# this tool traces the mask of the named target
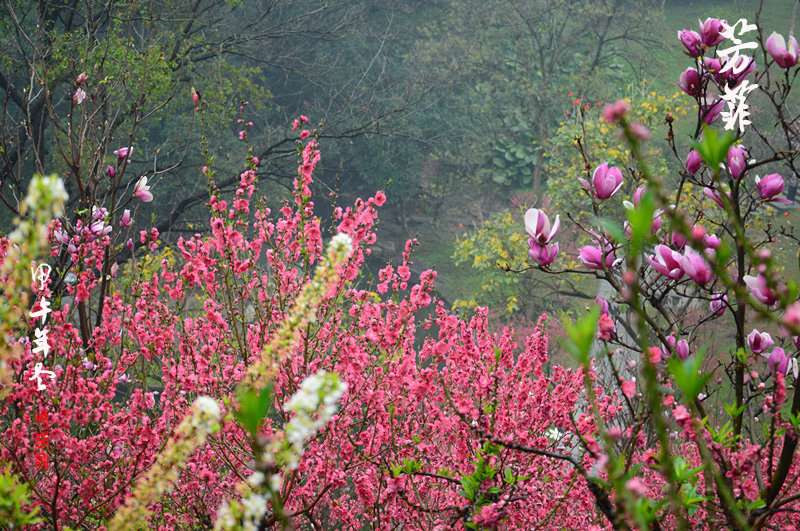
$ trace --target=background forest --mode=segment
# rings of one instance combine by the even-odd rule
[[[0,87],[4,109],[0,143],[0,230],[8,231],[20,196],[34,172],[64,174],[74,222],[92,205],[146,177],[157,199],[136,206],[135,220],[151,220],[165,243],[198,231],[209,194],[203,168],[207,163],[223,193],[236,187],[239,159],[249,152],[259,160],[257,173],[267,197],[279,197],[291,187],[296,151],[289,125],[296,114],[308,114],[325,150],[313,189],[317,207],[331,211],[337,197],[348,200],[385,186],[388,193],[374,263],[397,258],[404,239],[416,233],[422,243],[415,267],[437,266],[439,294],[459,307],[484,304],[516,318],[531,319],[543,310],[594,296],[596,287],[563,278],[556,283],[535,274],[507,275],[499,266],[517,267],[526,259],[519,212],[550,203],[579,215],[586,205],[574,202],[578,185],[572,174],[581,165],[573,138],[607,133],[600,119],[601,104],[625,92],[648,127],[662,124],[665,112],[685,113],[688,101],[670,81],[680,75],[683,53],[666,44],[677,30],[710,13],[732,19],[755,11],[758,1],[702,2],[674,0],[534,1],[322,1],[34,2],[8,0],[0,8]],[[791,0],[771,0],[762,14],[763,23],[780,31],[788,31]],[[88,75],[85,104],[74,103],[75,79],[82,71]],[[118,168],[112,152],[131,145],[132,155]],[[601,155],[622,162],[623,149],[609,144]],[[206,111],[200,118],[190,100],[197,93]],[[661,161],[664,144],[654,143],[652,159]],[[579,117],[585,115],[590,131],[579,131]],[[131,257],[125,248],[116,259],[121,265]],[[115,178],[106,179],[108,165],[115,166]]]

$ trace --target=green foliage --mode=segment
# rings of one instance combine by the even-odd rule
[[[28,508],[31,504],[29,488],[27,484],[19,482],[17,477],[5,467],[0,472],[0,521],[9,528],[18,528],[23,529],[43,521],[38,515],[40,508],[36,506]]]
[[[492,159],[493,164],[497,171],[493,172],[492,179],[496,184],[519,187],[532,185],[534,170],[540,149],[533,133],[527,130],[520,135],[523,139],[522,141],[509,137],[501,136],[496,142]],[[518,132],[523,128],[518,125],[509,129],[513,132]]]
[[[672,356],[668,361],[668,368],[674,379],[678,387],[689,402],[694,401],[711,376],[710,374],[703,374],[701,370],[704,357],[704,352],[700,351],[697,355],[691,356],[684,360],[680,360],[677,356]]]
[[[692,146],[700,155],[709,168],[718,169],[720,164],[727,160],[728,151],[730,146],[735,142],[736,138],[730,131],[726,131],[720,136],[717,130],[704,124],[704,132],[701,140],[693,142]]]
[[[566,350],[572,354],[579,363],[584,364],[588,363],[592,345],[595,339],[595,335],[600,317],[600,307],[594,304],[587,313],[573,324],[567,317],[562,320],[567,336],[566,340],[562,340],[562,345]]]
[[[268,413],[272,404],[273,398],[272,385],[269,384],[260,391],[250,389],[243,389],[239,397],[239,407],[235,414],[236,420],[243,425],[254,439],[258,436],[258,431],[263,423],[265,417]]]
[[[581,112],[585,118],[582,123],[577,113],[569,120],[561,121],[558,128],[546,143],[544,167],[547,181],[547,195],[551,203],[553,212],[572,212],[577,222],[585,224],[592,212],[591,199],[578,179],[583,178],[591,182],[592,172],[599,164],[606,162],[611,166],[625,167],[630,161],[630,155],[623,138],[615,138],[613,134],[615,127],[605,122],[600,106],[595,106]],[[652,91],[645,92],[646,86],[639,90],[630,89],[630,96],[626,99],[631,105],[629,120],[640,122],[653,132],[654,139],[646,143],[643,150],[644,160],[653,173],[659,175],[669,175],[665,154],[666,145],[658,145],[656,140],[667,113],[671,113],[678,123],[681,116],[688,116],[689,100],[683,93],[677,92],[670,96],[665,96]],[[631,194],[644,181],[625,176],[625,184],[620,192],[623,196]],[[617,202],[613,205],[606,205],[605,210],[612,219],[621,220],[625,218],[621,204]],[[583,154],[578,148],[578,138],[584,149]],[[607,208],[616,205],[616,210]],[[590,170],[586,168],[588,162]]]
[[[508,209],[494,214],[476,230],[457,240],[453,258],[457,266],[466,264],[480,273],[481,285],[478,291],[469,300],[458,300],[454,302],[454,308],[469,308],[477,306],[488,306],[494,308],[502,308],[509,316],[520,310],[524,291],[529,284],[528,275],[510,274],[504,268],[520,269],[527,263],[526,241],[527,237],[521,223],[523,212]]]

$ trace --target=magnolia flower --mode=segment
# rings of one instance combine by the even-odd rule
[[[664,349],[673,354],[676,354],[681,360],[685,360],[689,357],[690,351],[688,343],[685,339],[677,340],[674,335],[671,335],[666,338],[669,347]]]
[[[125,209],[122,216],[120,220],[120,226],[122,227],[126,227],[130,226],[131,222],[131,214],[129,209]]]
[[[713,273],[711,267],[703,256],[702,256],[693,249],[687,248],[681,258],[681,269],[698,284],[704,284],[710,281],[713,277]]]
[[[783,191],[785,186],[783,178],[778,174],[769,174],[762,177],[756,177],[756,183],[761,199],[767,202],[779,202],[789,204],[793,203],[789,200],[784,198],[777,198]]]
[[[721,33],[724,29],[723,21],[713,18],[707,18],[704,22],[699,20],[700,38],[703,44],[710,48],[720,43],[726,39]]]
[[[756,354],[760,354],[772,347],[774,343],[769,333],[761,332],[757,329],[753,329],[747,337],[749,346],[752,352]]]
[[[636,207],[638,207],[641,202],[642,197],[643,197],[647,190],[647,186],[641,186],[635,190],[632,200],[632,202],[627,200],[623,201],[623,205],[627,210],[632,210]]]
[[[692,97],[698,97],[701,93],[701,81],[699,72],[694,68],[688,68],[681,74],[677,84],[685,93]]]
[[[721,73],[722,67],[721,63],[719,59],[713,58],[703,57],[703,64],[707,72],[711,73],[717,83],[720,83],[722,79],[722,75]]]
[[[86,96],[86,94],[84,90],[80,88],[78,88],[72,97],[72,102],[76,105],[80,105],[84,100]]]
[[[76,81],[77,84],[80,85],[86,82],[88,79],[87,73],[85,71],[83,72],[77,76]]]
[[[687,172],[693,174],[700,170],[702,166],[702,158],[699,153],[695,150],[691,150],[687,157],[686,164],[686,168]]]
[[[708,187],[704,187],[703,190],[706,196],[713,200],[716,204],[722,208],[724,208],[724,204],[720,192],[719,192]],[[730,201],[732,201],[730,192],[725,190],[724,194],[725,193]]]
[[[674,231],[670,233],[670,234],[666,242],[669,246],[673,248],[678,250],[682,250],[685,246],[687,240],[685,236],[680,232]]]
[[[609,305],[607,301],[598,295],[595,300],[595,303],[599,305],[601,309],[601,315],[609,315]]]
[[[725,105],[725,100],[721,99],[718,99],[715,97],[710,104],[702,106],[702,118],[705,123],[709,125],[713,124],[719,118],[720,114],[724,109]]]
[[[91,233],[98,237],[107,235],[112,231],[112,227],[110,225],[106,225],[104,220],[98,220],[100,221],[95,221],[89,226]]]
[[[559,250],[559,243],[541,245],[536,242],[533,237],[528,240],[529,250],[528,254],[532,261],[542,266],[546,266],[552,263],[555,259]]]
[[[721,73],[722,77],[732,85],[737,86],[740,82],[744,80],[746,76],[753,72],[756,66],[755,60],[751,57],[745,56],[740,56],[736,63],[727,70]],[[721,65],[723,70],[726,69],[727,61]]]
[[[685,29],[678,32],[678,37],[683,45],[684,45],[688,53],[692,57],[699,57],[702,52],[700,47],[701,41],[701,36],[695,31]]]
[[[128,158],[132,152],[132,147],[124,147],[114,151],[113,153],[118,156],[119,163],[120,162],[121,162]]]
[[[743,176],[749,154],[741,144],[736,146],[731,146],[728,151],[727,164],[731,175],[734,179],[738,179]]]
[[[149,192],[150,188],[147,184],[147,176],[142,176],[136,184],[134,188],[133,195],[139,199],[144,202],[151,202],[153,199],[153,195],[150,191]]]
[[[749,275],[742,277],[745,283],[752,294],[758,301],[768,306],[770,306],[777,302],[777,294],[768,287],[766,277],[759,273],[758,277]]]
[[[525,216],[525,223],[526,231],[533,240],[540,245],[548,245],[557,232],[560,224],[560,219],[558,214],[555,221],[551,226],[548,216],[541,210],[532,208],[527,210]]]
[[[130,238],[129,238],[126,243],[126,247],[129,251],[133,251],[134,245],[133,240]]]
[[[721,245],[721,240],[717,236],[712,234],[713,235],[708,235],[704,237],[704,243],[707,248],[714,249],[718,249]]]
[[[713,295],[709,305],[711,310],[714,315],[719,316],[723,315],[725,311],[728,301],[727,295],[722,293],[718,293]]]
[[[584,266],[590,269],[597,270],[602,270],[605,263],[605,268],[611,269],[615,264],[615,256],[612,248],[610,244],[606,244],[605,262],[603,259],[603,252],[599,246],[584,246],[580,251],[580,259]]]
[[[768,363],[774,374],[777,370],[778,371],[785,375],[787,371],[789,363],[789,359],[786,355],[784,350],[780,347],[776,347],[772,352],[768,358]]]
[[[123,383],[129,383],[132,381],[131,379],[127,374],[123,374],[118,378],[118,382]]]
[[[106,172],[109,178],[114,178],[116,174],[115,169],[113,166],[109,165],[108,164]]]
[[[665,245],[657,245],[654,250],[654,255],[644,256],[655,270],[673,280],[678,280],[683,277],[684,272],[681,266],[682,255],[678,252],[673,250]]]
[[[591,185],[584,179],[579,179],[587,190],[592,191],[597,198],[603,200],[613,197],[621,187],[623,183],[623,177],[621,171],[616,167],[610,167],[604,162],[597,167],[594,172]]]
[[[781,68],[791,68],[797,64],[800,53],[796,39],[792,36],[789,37],[788,46],[786,41],[783,36],[774,31],[766,41],[766,48],[770,55]]]

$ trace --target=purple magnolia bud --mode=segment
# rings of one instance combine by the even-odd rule
[[[735,179],[741,178],[746,172],[744,171],[746,166],[749,155],[746,149],[741,144],[729,147],[727,160],[728,164],[728,168],[732,177]]]
[[[702,117],[704,122],[709,125],[713,124],[719,118],[720,114],[724,109],[725,105],[725,100],[719,99],[715,97],[712,103],[703,106],[702,113]]]
[[[120,220],[120,226],[122,227],[126,227],[130,226],[131,222],[131,214],[129,209],[125,209],[122,216]]]
[[[699,24],[701,42],[709,48],[715,46],[725,40],[725,37],[720,33],[724,30],[723,21],[713,18],[707,18],[705,22],[698,20]]]
[[[121,162],[128,158],[132,152],[132,147],[124,147],[114,151],[114,154],[118,156],[119,163],[120,162]]]
[[[680,232],[675,231],[670,234],[668,241],[666,243],[673,248],[678,250],[682,250],[685,245],[687,240],[685,236]]]
[[[554,261],[559,250],[559,245],[558,243],[543,245],[538,244],[533,238],[528,239],[529,249],[529,257],[536,263],[542,266],[546,266],[550,264]]]
[[[789,364],[789,359],[782,348],[776,347],[770,355],[768,359],[768,363],[773,373],[779,372],[785,375],[787,371]]]
[[[688,343],[685,339],[680,339],[677,343],[675,347],[675,352],[681,360],[685,360],[689,357],[690,351]]]
[[[749,346],[752,352],[756,354],[760,354],[772,347],[774,343],[769,333],[761,332],[757,329],[753,329],[747,337]]]
[[[65,231],[61,229],[59,229],[55,231],[54,230],[53,235],[56,241],[63,245],[67,244],[70,240],[69,237]]]
[[[709,235],[704,237],[704,243],[707,248],[715,249],[719,249],[721,245],[721,240],[715,235]]]
[[[607,301],[601,297],[597,296],[595,300],[596,303],[600,306],[601,310],[601,315],[609,315],[609,305]]]
[[[770,55],[781,68],[787,69],[797,65],[800,53],[796,39],[792,36],[789,37],[788,46],[786,41],[782,35],[773,32],[766,42],[766,48]]]
[[[777,294],[768,287],[767,281],[765,276],[759,273],[758,277],[749,275],[742,277],[745,283],[752,294],[758,301],[768,306],[775,304],[778,299]]]
[[[779,202],[791,204],[790,200],[783,198],[777,198],[783,191],[785,186],[783,178],[778,174],[769,174],[760,178],[756,178],[756,183],[761,199],[768,202]]]
[[[659,210],[655,211],[652,218],[651,229],[651,234],[655,234],[661,229],[662,225],[662,216],[663,212],[660,208]]]
[[[603,270],[603,253],[599,246],[583,246],[580,251],[580,259],[584,266],[590,269],[597,270]],[[609,245],[606,246],[606,252],[605,267],[610,269],[613,265],[615,258],[613,251]]]
[[[657,245],[654,250],[654,255],[644,256],[654,269],[661,274],[673,280],[678,280],[683,277],[684,273],[681,267],[681,263],[682,255],[665,245]]]
[[[716,204],[722,208],[724,208],[724,204],[720,192],[719,192],[708,187],[704,187],[703,190],[706,196],[713,200]],[[731,199],[730,192],[725,192],[729,200]]]
[[[727,296],[722,293],[717,293],[712,296],[712,300],[710,302],[710,308],[713,314],[717,316],[723,315],[727,306],[728,300]]]
[[[681,259],[681,267],[688,276],[698,284],[704,284],[710,281],[713,277],[713,273],[711,267],[705,259],[705,258],[691,248],[687,248],[684,253]]]
[[[107,168],[107,174],[109,178],[114,178],[116,173],[115,174],[115,170],[113,166],[109,165]]]
[[[702,166],[702,158],[699,153],[695,150],[691,150],[687,156],[686,165],[686,169],[688,173],[694,174],[699,171]]]
[[[699,34],[692,30],[685,29],[678,32],[678,36],[681,42],[685,47],[688,53],[692,57],[698,57],[703,53],[700,47],[701,43],[701,38]]]
[[[621,171],[616,167],[610,167],[604,162],[597,167],[594,172],[591,187],[585,179],[580,179],[581,183],[589,190],[592,191],[597,198],[603,200],[613,197],[619,190],[623,183],[623,179]]]
[[[119,267],[117,263],[116,262],[111,266],[110,270],[110,274],[111,278],[116,278],[118,271]]]
[[[126,243],[126,246],[129,251],[133,251],[134,245],[132,239],[129,238]]]
[[[646,194],[647,188],[646,186],[640,186],[634,193],[633,200],[633,204],[638,207],[641,202],[643,196]]]
[[[685,93],[692,97],[698,97],[701,93],[701,84],[699,72],[694,68],[688,68],[681,74],[677,84]]]
[[[541,210],[532,208],[526,211],[525,218],[526,233],[540,245],[545,245],[549,243],[556,234],[560,225],[560,217],[557,215],[555,222],[551,226],[548,216]]]

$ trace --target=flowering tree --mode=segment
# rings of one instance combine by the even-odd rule
[[[146,251],[130,267],[107,276],[103,264],[116,228],[103,219],[70,235],[57,218],[46,233],[51,256],[66,252],[74,278],[52,302],[45,350],[30,338],[42,303],[16,302],[22,324],[9,321],[2,353],[13,377],[6,385],[0,458],[28,486],[40,527],[89,529],[187,528],[246,529],[289,524],[312,528],[360,528],[367,524],[445,529],[548,526],[565,527],[600,525],[611,502],[590,477],[596,458],[576,443],[597,439],[597,420],[578,406],[601,391],[590,367],[578,370],[549,366],[545,316],[525,344],[519,344],[512,330],[491,333],[485,309],[466,319],[451,314],[431,297],[436,272],[425,271],[413,282],[409,266],[416,241],[408,241],[400,265],[387,265],[370,286],[358,274],[374,242],[377,210],[386,200],[384,193],[335,211],[331,250],[323,253],[323,227],[311,199],[312,174],[320,158],[317,140],[309,137],[305,116],[297,120],[300,163],[291,200],[275,213],[256,201],[255,160],[250,156],[233,198],[223,199],[209,171],[211,234],[178,241],[179,256],[155,264],[158,230],[142,231],[138,241]],[[3,240],[3,282],[12,287],[28,286],[38,301],[49,300],[54,285],[32,283],[25,266],[40,249]],[[611,422],[621,408],[614,396],[600,399],[600,418]],[[80,304],[99,317],[83,340]],[[39,391],[33,372],[37,363],[54,373]],[[130,193],[139,200],[156,200],[143,179]],[[34,426],[45,428],[48,436],[44,446]],[[16,512],[30,507],[17,494]],[[109,283],[104,298],[97,297],[100,284]],[[125,213],[123,226],[136,215]]]
[[[725,110],[723,97],[753,80],[775,110],[782,144],[797,145],[797,130],[786,106],[798,60],[797,43],[774,33],[765,41],[759,29],[764,68],[758,71],[753,57],[731,57],[732,33],[726,22],[711,18],[700,22],[699,32],[684,29],[678,35],[694,65],[683,73],[677,85],[696,101],[697,119],[690,149],[675,144],[673,114],[666,115],[667,137],[672,152],[686,162],[678,177],[666,182],[644,159],[651,132],[630,116],[630,105],[623,101],[605,107],[606,122],[616,124],[629,145],[633,168],[620,168],[591,158],[591,148],[582,152],[587,173],[581,181],[596,222],[579,226],[591,241],[576,253],[581,266],[569,270],[606,280],[614,290],[612,300],[600,300],[594,313],[570,331],[573,351],[584,365],[589,364],[592,335],[599,339],[611,379],[624,397],[626,424],[602,428],[602,444],[584,444],[599,456],[604,485],[616,500],[610,520],[614,528],[721,528],[738,529],[787,528],[798,525],[800,467],[796,450],[800,425],[800,393],[797,358],[800,347],[800,307],[797,284],[776,275],[776,260],[767,245],[778,235],[773,223],[754,233],[753,220],[766,206],[783,201],[784,179],[777,171],[795,175],[797,150],[781,148],[756,125],[720,135],[714,127]],[[556,224],[541,210],[531,209],[525,216],[531,260],[550,274],[561,272]],[[610,217],[628,174],[645,182],[625,204],[624,225]],[[707,342],[709,328],[722,320],[733,333],[730,343]],[[712,199],[711,208],[698,210],[704,197]],[[758,178],[756,171],[776,172]],[[794,234],[781,231],[795,243]]]

